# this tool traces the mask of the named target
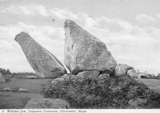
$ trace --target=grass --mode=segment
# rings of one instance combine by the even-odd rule
[[[15,109],[23,108],[26,104],[31,98],[42,97],[44,96],[41,93],[42,89],[42,85],[43,85],[49,82],[52,79],[23,79],[15,78],[11,78],[10,81],[9,81],[5,83],[0,83],[0,89],[6,88],[17,89],[22,88],[26,89],[30,91],[30,93],[26,93],[20,92],[22,93],[14,92],[0,92],[0,109],[12,109],[17,108]]]
[[[151,89],[156,92],[160,93],[160,79],[137,79],[135,80],[141,83],[144,83],[146,85]]]
[[[31,98],[40,97],[44,97],[38,93],[22,93],[8,92],[0,92],[0,109],[20,109],[20,108],[22,109]]]
[[[153,91],[148,88],[150,88],[157,92],[160,92],[160,80],[154,79],[136,79],[136,81],[126,76],[122,76],[119,78],[109,78],[105,80],[98,81],[94,80],[86,79],[82,82],[75,81],[75,82],[71,81],[67,81],[63,84],[64,83],[60,83],[54,86],[50,85],[52,84],[46,84],[52,79],[29,79],[11,78],[9,82],[4,83],[0,83],[0,89],[7,88],[11,88],[16,89],[23,88],[28,90],[32,93],[28,93],[6,92],[0,92],[0,109],[6,109],[23,108],[30,98],[43,97],[41,93],[42,90],[42,86],[46,86],[44,88],[44,93],[45,97],[57,98],[61,98],[66,100],[70,103],[72,108],[90,108],[94,109],[99,108],[97,109],[102,108],[106,109],[109,108],[113,109],[114,108],[131,108],[128,103],[131,99],[135,100],[137,98],[147,99],[147,102],[142,104],[137,107],[140,108],[160,108],[160,103],[159,94],[157,93],[151,92]],[[140,84],[143,83],[145,84]]]
[[[39,93],[41,92],[42,85],[43,85],[49,82],[50,81],[52,80],[50,79],[23,79],[15,78],[11,78],[10,81],[9,81],[5,83],[0,83],[0,89],[7,88],[17,89],[22,88],[29,90],[30,92]]]

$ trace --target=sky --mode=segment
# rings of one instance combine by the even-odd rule
[[[72,20],[89,32],[104,42],[114,58],[119,63],[127,64],[134,67],[134,69],[139,70],[142,72],[146,71],[149,73],[157,74],[160,73],[160,6],[160,0],[0,0],[0,67],[3,68],[10,69],[11,72],[34,72],[27,60],[20,46],[14,39],[16,35],[22,31],[26,32],[32,37],[40,44],[52,53],[64,64],[64,43],[65,38],[64,27],[64,21],[68,19]]]

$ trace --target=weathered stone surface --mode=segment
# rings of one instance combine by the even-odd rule
[[[22,32],[17,35],[16,35],[15,39],[20,45],[22,49],[25,54],[26,57],[32,67],[36,72],[37,75],[43,78],[46,77],[55,77],[62,76],[66,71],[64,67],[58,59],[52,54],[47,50],[44,48],[39,44],[31,37],[26,33],[24,32]]]
[[[116,62],[109,51],[107,49],[106,45],[101,41],[83,29],[74,22],[69,20],[66,20],[65,23],[65,52],[64,50],[65,56],[65,64],[68,69],[73,73],[71,74],[76,74],[81,71],[88,71],[92,70],[105,71],[108,73],[110,73],[115,69],[116,63]]]
[[[128,73],[126,72],[131,69],[132,69],[134,68],[126,64],[117,64],[117,66],[116,66],[114,74],[117,76],[120,76]]]
[[[130,77],[134,78],[138,78],[138,74],[137,73],[134,69],[131,69],[127,71],[127,73]]]
[[[104,73],[99,75],[99,79],[105,79],[109,78],[109,74]]]
[[[36,99],[32,99],[26,104],[25,108],[30,109],[36,109],[41,108],[41,109],[46,108],[50,109],[48,108],[57,109],[66,109],[70,108],[70,104],[66,101],[61,99],[53,99],[49,98],[51,99],[47,98],[34,98]]]
[[[99,71],[92,70],[94,71],[87,71],[79,72],[76,76],[79,78],[87,78],[98,79]]]

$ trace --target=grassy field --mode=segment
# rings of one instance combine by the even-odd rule
[[[52,80],[50,79],[25,79],[11,78],[10,81],[9,81],[5,83],[0,83],[0,89],[7,88],[16,89],[23,88],[29,90],[29,94],[27,91],[27,93],[17,92],[0,92],[0,109],[19,108],[23,108],[26,104],[31,98],[43,97],[42,93],[41,95],[42,85],[43,85],[49,82],[50,81]]]
[[[52,79],[29,79],[15,78],[11,78],[10,81],[9,81],[5,83],[0,83],[0,89],[7,88],[16,89],[23,88],[29,90],[29,93],[15,92],[0,92],[0,109],[4,109],[15,108],[23,108],[26,104],[31,98],[43,97],[43,95],[41,93],[42,89],[42,85],[44,85],[48,83]],[[135,79],[139,82],[143,83],[153,90],[160,93],[160,80],[156,79]]]
[[[42,85],[43,85],[49,82],[50,81],[52,80],[50,79],[23,79],[15,78],[11,78],[10,81],[9,81],[5,83],[0,83],[0,89],[5,88],[9,88],[7,87],[15,89],[22,88],[29,90],[31,92],[36,93],[40,93],[41,91]]]
[[[143,83],[149,87],[151,89],[156,92],[160,93],[160,79],[136,79],[137,81]]]
[[[22,109],[31,98],[43,97],[44,96],[39,93],[24,93],[8,92],[0,92],[0,109]]]

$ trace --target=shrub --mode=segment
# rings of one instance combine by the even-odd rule
[[[0,68],[0,73],[1,71],[2,75],[10,75],[11,73],[9,69],[6,69]]]
[[[56,84],[48,84],[43,88],[43,92],[45,97],[54,98],[59,98],[67,100],[70,104],[72,108],[105,108],[103,109],[110,108],[131,108],[129,102],[131,100],[135,100],[139,98],[145,100],[146,102],[141,103],[135,108],[160,108],[160,94],[154,92],[148,88],[148,87],[141,83],[136,82],[135,80],[126,75],[122,75],[124,76],[114,77],[110,77],[105,79],[99,80],[92,79],[90,78],[86,78],[82,81],[77,81],[79,80],[74,81],[70,80],[64,82],[60,82]]]

